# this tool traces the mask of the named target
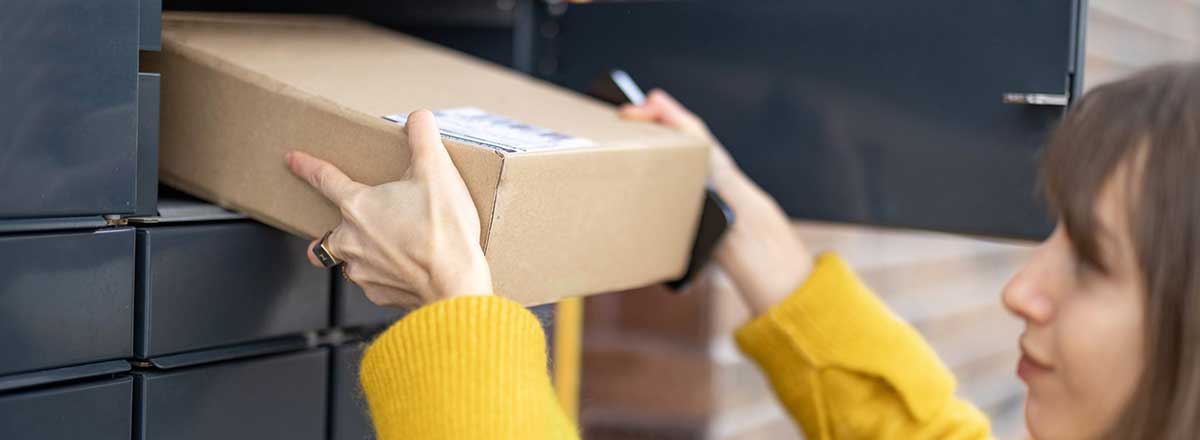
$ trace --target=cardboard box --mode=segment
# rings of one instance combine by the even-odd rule
[[[332,17],[193,13],[164,13],[162,53],[143,53],[143,68],[162,74],[160,179],[173,186],[266,223],[303,236],[316,237],[338,224],[339,214],[335,207],[285,169],[283,153],[298,148],[330,161],[360,182],[378,184],[399,179],[410,157],[401,125],[383,118],[421,108],[456,109],[439,116],[439,126],[457,125],[457,131],[443,139],[477,206],[482,224],[481,242],[490,263],[497,292],[531,306],[565,297],[620,290],[675,278],[684,271],[701,206],[707,162],[707,143],[652,124],[621,121],[611,106],[488,63],[419,40],[348,19]],[[547,130],[507,126],[493,118],[476,127],[470,118],[480,111]],[[548,141],[547,145],[506,141],[515,129],[516,136]]]

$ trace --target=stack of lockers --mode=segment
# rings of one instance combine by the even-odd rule
[[[138,50],[159,50],[161,4],[156,0],[28,0],[7,10],[5,23],[29,23],[28,27],[5,25],[0,45],[0,133],[0,439],[363,439],[372,436],[356,376],[364,341],[402,314],[375,306],[355,287],[329,271],[310,267],[304,254],[307,241],[157,186],[158,75],[138,73]],[[552,325],[552,306],[534,308],[545,326]]]
[[[158,5],[151,1],[20,0],[6,4],[0,40],[0,143],[0,316],[0,437],[26,439],[131,438],[135,381],[127,359],[133,358],[136,229],[120,225],[118,218],[152,213],[155,204],[158,76],[138,73],[139,50],[159,50]]]

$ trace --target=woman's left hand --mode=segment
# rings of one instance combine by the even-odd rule
[[[489,268],[480,245],[480,225],[477,211],[462,179],[443,145],[432,113],[420,109],[407,118],[406,128],[412,159],[403,179],[372,187],[353,181],[332,164],[299,151],[290,152],[286,159],[291,171],[317,189],[340,209],[342,220],[327,239],[326,246],[346,264],[345,275],[353,282],[361,286],[370,300],[381,306],[414,307],[450,297],[466,295],[489,295],[493,292]],[[312,264],[322,267],[311,249],[315,241],[309,246],[308,257]]]
[[[772,306],[781,302],[805,281],[812,268],[811,255],[804,244],[795,234],[786,214],[774,199],[742,172],[730,155],[719,143],[702,120],[662,90],[653,90],[648,95],[645,104],[638,106],[628,105],[621,107],[620,114],[627,119],[655,122],[712,142],[713,146],[710,151],[710,182],[736,215],[736,220],[726,233],[715,250],[714,257],[733,281],[744,300],[756,315],[764,313]]]

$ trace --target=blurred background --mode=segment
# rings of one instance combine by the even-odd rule
[[[185,398],[132,407],[215,419],[195,425],[254,438],[281,437],[277,430],[256,436],[225,415],[234,407],[269,426],[285,426],[302,438],[359,439],[371,437],[354,378],[362,341],[402,314],[376,309],[338,277],[304,268],[303,241],[157,184],[156,149],[138,146],[138,139],[157,139],[157,74],[138,74],[136,51],[157,51],[160,10],[246,11],[349,15],[431,41],[583,93],[610,69],[625,69],[644,89],[664,88],[703,118],[743,167],[795,218],[795,231],[813,251],[838,250],[889,305],[926,337],[958,377],[961,395],[987,412],[999,439],[1024,438],[1022,385],[1014,376],[1021,324],[1002,309],[998,292],[1052,225],[1037,195],[1036,158],[1042,139],[1075,97],[1145,66],[1200,56],[1200,0],[787,1],[643,0],[572,2],[553,0],[124,0],[103,4],[74,0],[7,0],[0,21],[0,85],[0,127],[0,213],[0,266],[24,277],[0,275],[0,312],[21,310],[0,320],[0,352],[21,354],[0,362],[0,426],[47,426],[65,411],[130,424],[131,379],[175,378]],[[556,383],[588,439],[797,439],[802,435],[777,404],[760,374],[735,348],[730,334],[751,317],[721,273],[709,270],[683,295],[658,287],[604,294],[535,309],[552,340]],[[185,300],[170,304],[133,300],[153,283],[177,286]],[[4,190],[44,186],[51,200],[29,200]],[[172,336],[128,340],[175,324],[188,330]],[[231,280],[259,278],[257,285],[187,275],[196,272],[227,274]],[[118,62],[100,57],[119,43],[131,52]],[[184,435],[188,424],[154,417]],[[234,266],[234,257],[246,255],[260,265]],[[60,121],[83,114],[68,131]],[[46,303],[39,292],[65,292]],[[163,321],[142,322],[149,309]]]
[[[796,220],[796,231],[813,250],[838,250],[892,309],[925,336],[959,380],[959,393],[988,413],[997,439],[1027,438],[1023,418],[1023,384],[1014,376],[1021,322],[1004,311],[998,293],[1030,253],[1048,224],[1037,205],[1031,162],[1005,159],[1014,149],[1019,157],[1036,150],[1043,126],[1058,117],[1060,109],[981,110],[975,115],[969,96],[993,93],[998,99],[982,103],[1003,109],[998,90],[976,82],[978,75],[1001,83],[1029,73],[1035,63],[1049,60],[1047,70],[1060,74],[1032,91],[1078,94],[1154,63],[1195,59],[1200,52],[1200,1],[1089,0],[1081,3],[1076,50],[1082,51],[1073,72],[1061,77],[1070,49],[1059,46],[1067,19],[1058,15],[1070,2],[910,2],[894,5],[788,5],[824,10],[814,21],[840,15],[839,30],[787,30],[815,53],[796,53],[792,59],[767,61],[795,67],[790,76],[770,68],[734,87],[787,88],[801,97],[786,103],[765,98],[727,115],[716,102],[700,111],[741,162],[797,216],[892,225],[900,228]],[[603,295],[586,299],[582,417],[589,439],[792,439],[803,436],[777,405],[765,381],[735,347],[730,334],[750,317],[721,273],[710,273],[698,290],[683,298],[654,288],[628,295]],[[834,77],[815,84],[779,85],[808,75],[831,62],[878,68],[858,78]],[[868,56],[888,58],[879,65],[839,51],[864,49],[859,43],[825,36],[877,32],[889,39]],[[778,110],[790,111],[804,101],[819,115],[811,131],[769,123]],[[845,199],[845,194],[812,194],[830,190],[821,183],[856,187],[855,206],[807,206],[810,200]],[[823,182],[798,183],[810,178],[786,171],[802,160],[811,174],[839,168]],[[902,175],[887,184],[868,180],[890,167],[903,167],[928,176]],[[944,155],[952,172],[928,163],[930,148],[960,151]],[[705,93],[698,79],[680,80],[688,86],[672,88],[671,80],[663,79],[671,93],[694,84],[697,96]],[[887,94],[915,83],[920,88],[901,100]],[[753,139],[751,145],[732,143],[726,133]],[[777,55],[784,56],[795,40],[783,38]],[[828,143],[829,152],[812,154],[813,142]],[[949,57],[939,51],[954,45],[969,46]],[[954,234],[910,230],[912,226],[962,232]],[[957,192],[968,200],[943,200],[946,192]],[[869,24],[853,20],[861,14],[879,18]],[[807,149],[788,158],[779,149]],[[877,16],[862,9],[894,8]],[[951,92],[934,83],[965,88]],[[944,22],[929,17],[945,10]],[[1039,59],[1041,50],[1055,53]],[[979,151],[995,147],[1004,153]]]

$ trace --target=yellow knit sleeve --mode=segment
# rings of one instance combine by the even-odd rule
[[[536,317],[521,305],[503,298],[491,296],[468,296],[437,302],[418,309],[391,326],[368,347],[362,362],[360,377],[379,440],[474,439],[578,439],[577,430],[569,421],[555,397],[548,374],[545,336]]]
[[[809,279],[785,300],[738,330],[736,336],[739,347],[765,371],[777,396],[810,439],[982,439],[991,437],[987,418],[972,405],[954,396],[955,380],[933,351],[913,328],[895,316],[854,274],[840,257],[830,253],[820,256]]]

